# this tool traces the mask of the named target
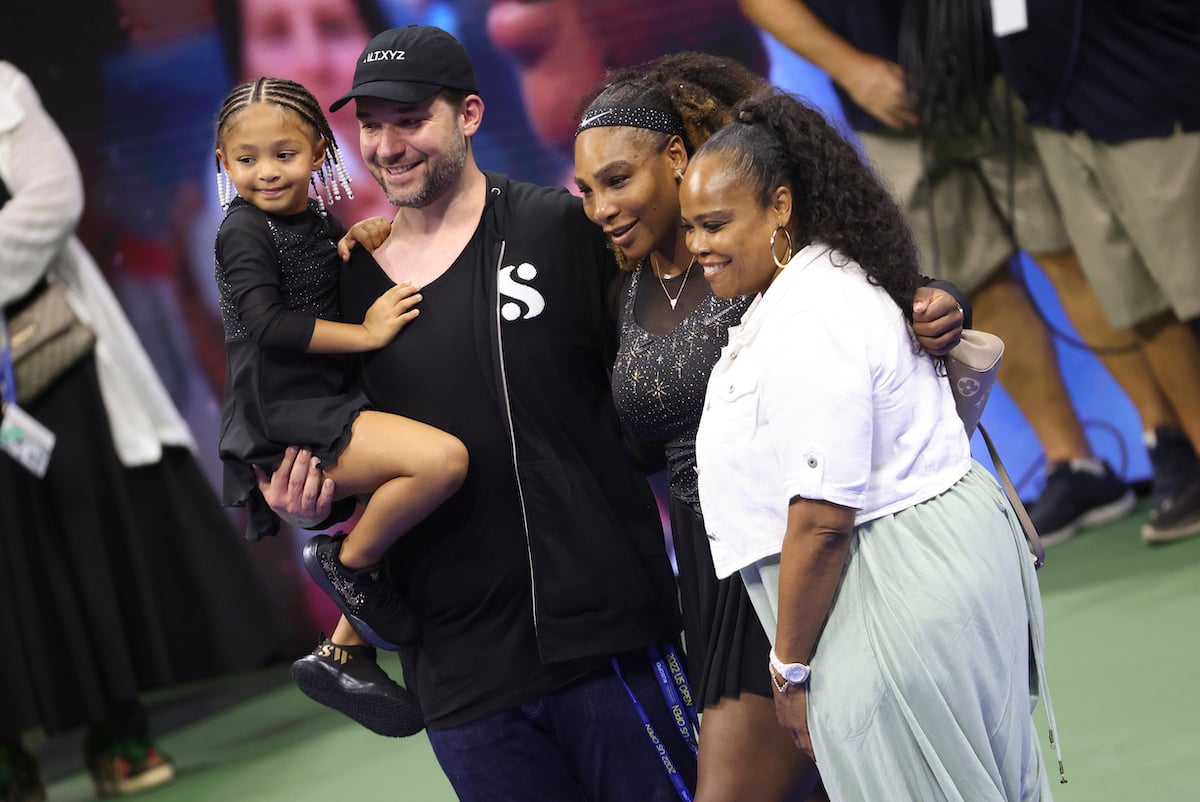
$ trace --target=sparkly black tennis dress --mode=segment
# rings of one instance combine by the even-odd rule
[[[644,441],[663,448],[667,459],[670,496],[668,501],[672,538],[676,554],[688,669],[698,707],[714,704],[722,697],[736,698],[742,691],[771,696],[767,665],[770,646],[739,575],[717,580],[699,505],[695,442],[709,376],[728,338],[728,327],[738,324],[751,299],[724,300],[712,294],[702,283],[667,291],[668,299],[675,291],[686,300],[698,288],[703,291],[696,307],[664,334],[655,334],[636,319],[643,311],[660,319],[671,316],[648,267],[625,276],[620,301],[620,342],[613,372],[613,397],[623,423]],[[639,292],[650,294],[639,301]]]
[[[260,494],[251,465],[257,464],[273,472],[288,445],[308,446],[323,463],[332,465],[350,440],[352,420],[369,404],[355,381],[355,355],[306,353],[317,318],[340,322],[337,286],[342,264],[335,247],[346,229],[310,199],[307,210],[291,217],[268,214],[240,198],[234,198],[216,237],[216,276],[225,333],[227,365],[219,451],[224,464],[223,499],[227,506],[246,506],[251,516],[245,536],[251,540],[278,532],[279,521]]]

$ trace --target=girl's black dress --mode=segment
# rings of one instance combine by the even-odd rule
[[[231,205],[216,237],[216,273],[227,348],[226,382],[219,449],[224,465],[224,504],[247,507],[250,517],[246,536],[249,540],[276,533],[280,522],[261,497],[251,465],[258,464],[270,473],[277,467],[287,446],[309,447],[324,465],[332,465],[350,440],[352,422],[368,401],[354,381],[354,356],[306,353],[317,318],[339,322],[338,272],[343,266],[335,248],[346,229],[311,200],[305,212],[289,216],[270,215],[238,197]]]

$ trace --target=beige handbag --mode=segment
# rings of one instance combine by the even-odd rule
[[[1045,562],[1045,550],[1039,535],[1012,482],[989,435],[979,421],[996,380],[1004,349],[1003,341],[994,334],[978,330],[964,329],[960,341],[945,357],[945,366],[959,415],[969,438],[977,428],[984,440],[1002,487],[1024,531],[1036,567],[1040,568]]]
[[[18,404],[27,405],[33,401],[67,371],[92,351],[96,339],[93,331],[77,317],[67,301],[65,286],[47,283],[35,288],[33,300],[22,300],[12,317],[8,319],[9,338],[16,382]]]
[[[996,380],[1004,349],[1003,341],[996,335],[981,330],[963,329],[960,341],[946,356],[945,364],[959,415],[969,437],[974,433]]]

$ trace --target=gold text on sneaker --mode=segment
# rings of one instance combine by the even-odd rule
[[[349,653],[336,645],[328,642],[319,645],[318,650],[318,655],[332,659],[336,663],[344,665],[349,663],[353,656]]]

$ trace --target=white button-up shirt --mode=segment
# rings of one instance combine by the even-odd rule
[[[822,245],[802,249],[730,332],[729,341],[711,375],[697,441],[700,498],[717,575],[722,578],[747,565],[781,551],[790,501],[797,497],[823,500],[857,510],[856,526],[939,495],[967,473],[971,463],[970,448],[946,378],[937,374],[933,358],[921,351],[899,308],[885,291],[869,283],[859,267]]]

